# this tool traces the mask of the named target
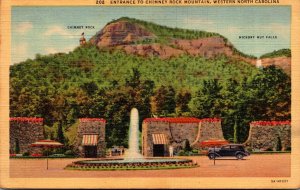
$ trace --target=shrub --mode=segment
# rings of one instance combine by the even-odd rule
[[[193,149],[192,152],[193,153],[197,154],[198,152],[198,150],[197,149]]]
[[[193,150],[192,149],[190,146],[189,140],[187,138],[184,142],[183,146],[183,150],[186,152]]]
[[[246,151],[251,152],[252,152],[252,148],[250,147],[246,147]]]
[[[281,141],[280,137],[277,137],[277,140],[276,151],[281,151],[282,149]]]
[[[65,157],[65,155],[63,154],[53,154],[48,157],[54,157],[58,158]]]
[[[74,156],[74,152],[71,150],[67,150],[67,152],[66,150],[64,154],[68,156]]]
[[[185,156],[185,151],[184,150],[180,150],[177,155],[180,156]]]
[[[18,154],[20,153],[20,150],[19,141],[20,140],[16,139],[15,146],[15,153]]]
[[[23,152],[23,156],[29,156],[30,155],[29,152],[25,152],[24,154]]]

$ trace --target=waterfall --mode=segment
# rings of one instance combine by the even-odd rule
[[[257,59],[256,62],[256,67],[258,68],[262,68],[262,63],[261,59]]]

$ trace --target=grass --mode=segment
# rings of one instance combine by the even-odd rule
[[[93,168],[86,168],[88,167],[83,168],[69,167],[68,166],[64,169],[69,170],[73,170],[90,171],[109,171],[126,170],[156,170],[173,169],[191,168],[199,167],[199,165],[180,166],[171,165],[173,166],[167,166],[149,167],[125,167],[109,168],[111,167],[105,168],[101,168],[97,167]]]

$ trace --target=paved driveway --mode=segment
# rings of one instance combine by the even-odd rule
[[[148,170],[126,171],[86,171],[64,170],[65,166],[73,161],[80,160],[83,159],[49,159],[49,170],[46,170],[46,159],[10,159],[10,176],[13,177],[31,178],[52,177],[77,177],[87,178],[108,177],[289,177],[291,172],[291,154],[264,154],[262,155],[252,155],[243,160],[229,159],[216,159],[216,165],[213,165],[213,161],[204,156],[186,157],[192,159],[200,165],[200,167],[183,169],[163,170]]]

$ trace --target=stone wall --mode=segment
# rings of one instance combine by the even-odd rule
[[[199,133],[195,142],[201,142],[206,140],[215,139],[223,140],[224,138],[222,129],[221,124],[221,120],[217,118],[205,118],[207,119],[202,119],[200,123],[199,124]]]
[[[212,118],[205,119],[189,118],[148,118],[143,121],[142,130],[142,153],[144,156],[151,157],[153,156],[153,143],[152,134],[164,134],[167,139],[167,143],[165,149],[165,156],[169,155],[168,154],[168,148],[171,144],[174,148],[174,152],[177,152],[183,148],[184,141],[188,140],[191,146],[196,146],[200,142],[204,140],[213,139],[223,139],[223,135],[221,127],[221,120]]]
[[[24,152],[34,153],[39,150],[30,147],[30,143],[31,144],[39,140],[43,140],[44,138],[43,119],[41,118],[33,118],[18,117],[14,118],[10,118],[10,154],[15,153],[16,144],[17,140],[19,144],[19,149],[21,154],[26,153]]]
[[[106,144],[105,139],[105,125],[106,121],[104,119],[98,118],[81,118],[80,120],[79,118],[79,123],[77,131],[77,142],[74,148],[76,148],[75,149],[79,156],[84,157],[84,146],[82,146],[82,143],[83,135],[96,134],[98,135],[97,150],[97,157],[105,157]]]
[[[250,126],[249,135],[247,140],[244,144],[245,146],[250,148],[255,151],[260,150],[262,151],[267,150],[271,150],[276,151],[279,147],[283,151],[287,149],[291,148],[291,128],[290,121],[258,121],[250,123]]]

